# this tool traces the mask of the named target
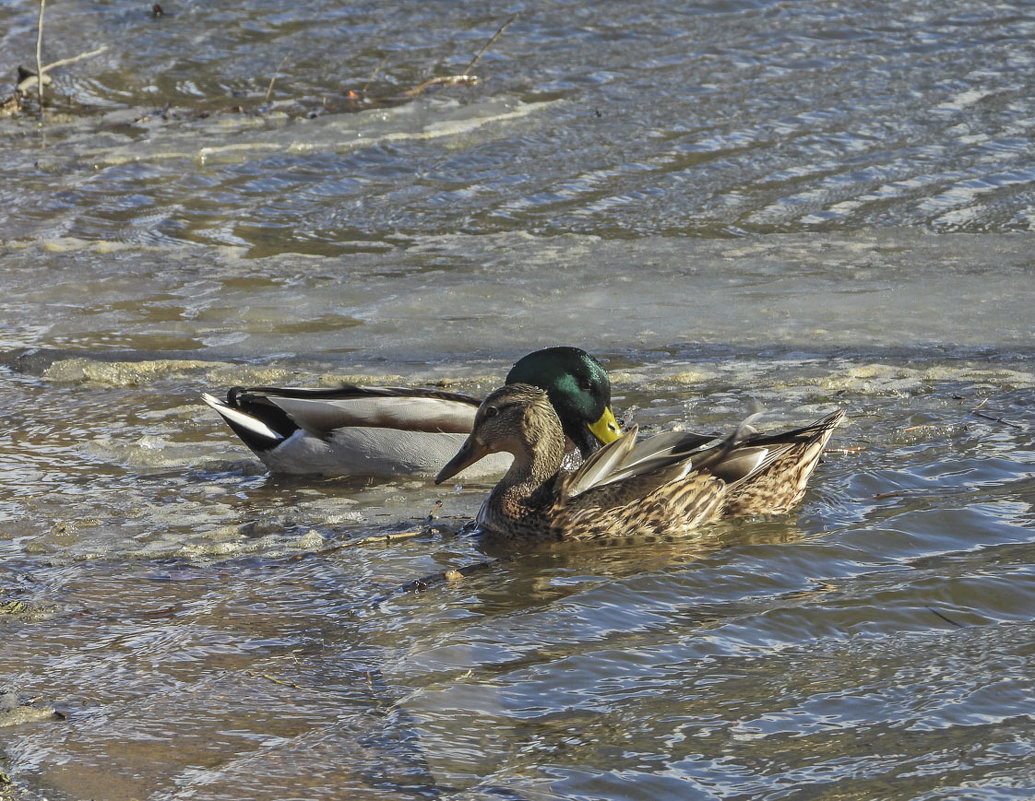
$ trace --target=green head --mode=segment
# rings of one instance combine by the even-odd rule
[[[610,407],[611,397],[610,381],[602,365],[585,351],[575,347],[561,346],[536,351],[521,358],[511,370],[506,379],[508,385],[517,383],[530,384],[545,390],[560,420],[566,436],[577,446],[583,457],[587,457],[601,446],[618,438],[620,432]]]

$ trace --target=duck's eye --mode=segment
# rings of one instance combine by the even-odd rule
[[[593,385],[591,380],[587,378],[579,379],[578,384],[581,389],[588,392],[592,389]]]
[[[499,411],[497,407],[489,406],[484,409],[484,416],[486,419],[491,418],[497,415]]]

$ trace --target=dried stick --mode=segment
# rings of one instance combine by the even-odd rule
[[[984,398],[975,408],[971,410],[971,414],[978,417],[1012,427],[1016,429],[1023,429],[1023,426],[1014,422],[1005,419],[1001,417],[996,417],[980,411],[979,410],[988,402],[988,398]]]
[[[478,52],[463,73],[448,76],[444,76],[428,79],[417,86],[401,93],[400,97],[408,98],[417,96],[427,88],[434,85],[453,86],[475,86],[481,81],[478,77],[470,73],[482,56],[495,41],[501,36],[504,31],[520,14],[514,13],[508,20],[503,23],[495,33]]]
[[[471,70],[474,68],[482,56],[493,43],[500,37],[507,27],[516,20],[519,15],[516,11],[508,20],[502,24],[496,32],[481,49],[467,67],[462,74],[469,75]]]
[[[59,60],[46,65],[42,67],[42,73],[45,73],[55,68],[77,62],[84,59],[98,55],[104,52],[109,48],[106,44],[92,51],[82,53],[76,56]]]
[[[511,561],[514,557],[501,557],[463,566],[459,568],[453,568],[433,574],[428,575],[403,585],[400,589],[401,592],[422,592],[437,586],[452,584],[459,582],[465,577],[474,573],[493,569],[500,564]]]
[[[419,529],[395,533],[389,533],[377,535],[370,535],[345,541],[329,548],[321,550],[321,553],[326,553],[330,551],[374,543],[387,543],[410,539],[428,533]]]
[[[367,81],[360,91],[361,95],[366,96],[369,87],[383,67],[387,60],[388,56],[386,55],[376,67],[375,67]]]
[[[40,119],[42,119],[44,111],[43,106],[43,83],[42,60],[42,46],[43,24],[45,5],[46,0],[40,0],[36,46],[37,86],[37,93]]]
[[[282,680],[274,677],[268,673],[262,673],[252,670],[247,670],[243,672],[250,677],[259,677],[281,686],[285,686],[300,690],[305,689],[296,683]]]
[[[950,624],[956,627],[961,628],[965,628],[966,626],[950,618],[932,607],[928,606],[927,609],[935,615]]]
[[[264,105],[268,105],[274,86],[277,75],[284,64],[288,57],[286,53],[278,65],[273,75],[270,80],[264,99]]]
[[[399,97],[414,97],[418,95],[427,88],[434,85],[455,86],[461,85],[468,86],[472,86],[479,83],[479,79],[475,76],[463,74],[437,77],[426,80],[417,86],[401,93]]]
[[[1001,417],[997,417],[978,411],[974,411],[971,413],[978,417],[991,421],[1012,427],[1016,429],[1023,429],[1023,426],[1017,423],[1005,419]]]
[[[92,51],[82,53],[76,56],[59,60],[42,66],[42,74],[45,78],[44,83],[49,82],[49,78],[46,77],[48,72],[56,68],[77,62],[100,54],[104,52],[108,49],[108,45],[104,45]],[[17,91],[27,94],[33,85],[40,82],[40,78],[39,74],[31,74],[18,84]]]

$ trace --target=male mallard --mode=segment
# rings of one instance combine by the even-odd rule
[[[560,471],[564,448],[563,430],[546,394],[540,388],[515,383],[495,391],[484,400],[476,416],[472,432],[458,453],[435,477],[439,484],[490,453],[509,452],[515,457],[509,469],[490,494],[477,517],[482,530],[505,539],[542,542],[640,534],[664,536],[683,532],[728,515],[784,512],[798,502],[832,432],[844,416],[840,410],[805,428],[770,435],[759,433],[746,422],[725,439],[675,431],[636,443],[636,426],[589,457],[576,472]]]
[[[226,403],[206,393],[201,398],[223,416],[232,429],[272,472],[300,474],[433,475],[455,452],[471,429],[480,400],[461,394],[426,389],[374,388],[347,385],[329,390],[262,387],[229,389]],[[610,407],[610,382],[602,365],[585,351],[572,347],[552,347],[526,355],[513,366],[505,381],[531,384],[545,390],[574,449],[586,457],[603,444],[615,440],[620,432]],[[511,458],[501,453],[482,465],[476,475],[499,475],[505,471]]]

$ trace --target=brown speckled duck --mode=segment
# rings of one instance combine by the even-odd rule
[[[775,434],[758,433],[747,421],[726,438],[679,432],[667,433],[636,443],[636,427],[589,457],[575,473],[560,470],[564,449],[564,432],[546,393],[533,385],[513,384],[492,392],[480,405],[471,434],[455,457],[440,471],[435,481],[439,484],[490,453],[505,451],[514,455],[513,463],[485,501],[477,520],[485,533],[528,544],[632,535],[670,536],[727,516],[786,512],[798,502],[832,432],[845,415],[839,410],[808,426]]]

